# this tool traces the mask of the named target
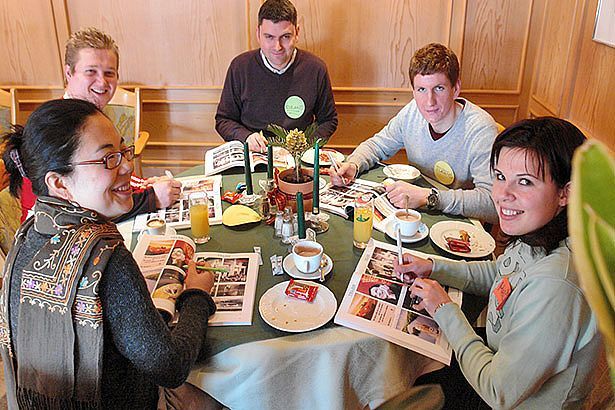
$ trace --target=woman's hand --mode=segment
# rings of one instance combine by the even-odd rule
[[[204,291],[210,293],[214,283],[214,276],[211,271],[199,270],[196,269],[196,263],[191,260],[188,264],[187,276],[185,280],[185,285],[186,289],[199,289]],[[208,263],[204,265],[209,266]]]
[[[426,278],[431,274],[433,266],[433,261],[429,259],[424,259],[407,253],[402,256],[403,264],[400,265],[397,260],[394,260],[394,274],[398,279],[407,284],[412,284],[415,278]]]
[[[441,304],[451,303],[452,301],[448,295],[448,294],[438,282],[434,280],[423,278],[416,278],[413,284],[410,288],[410,291],[413,296],[417,296],[422,299],[420,303],[415,306],[417,310],[425,309],[433,318],[436,308]]]

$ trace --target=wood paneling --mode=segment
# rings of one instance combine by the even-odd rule
[[[48,85],[62,85],[62,74],[60,60],[60,53],[54,23],[53,12],[50,1],[30,0],[0,0],[0,84],[11,85],[27,84]]]
[[[568,62],[571,52],[574,30],[569,29],[575,23],[576,7],[558,7],[559,1],[547,0],[548,13],[545,13],[541,40],[540,55],[535,72],[535,79],[532,96],[553,113],[560,112],[561,107]]]
[[[79,0],[67,0],[67,8],[72,32],[84,27],[95,26],[109,33],[118,43],[120,50],[120,80],[125,83],[148,85],[179,85],[208,86],[219,85],[223,83],[227,68],[232,58],[241,52],[248,50],[245,17],[246,0],[130,0],[101,0],[84,2]]]
[[[516,93],[521,93],[521,84],[525,61],[533,1],[529,0],[510,1],[506,0],[485,0],[483,1],[470,1],[467,6],[466,25],[462,57],[462,87],[473,92],[477,90],[488,90],[495,93],[509,92]]]
[[[594,27],[595,14],[598,0],[589,0],[585,17],[580,50],[578,56],[575,82],[571,93],[570,106],[568,118],[591,136],[603,140],[615,152],[615,101],[615,48],[591,40]]]
[[[615,119],[613,115],[613,100],[615,100],[615,77],[612,72],[615,65],[615,49],[593,41],[592,36],[598,0],[576,0],[563,10],[557,9],[560,3],[549,0],[551,13],[545,13],[544,28],[529,105],[529,114],[533,116],[552,115],[568,119],[582,129],[588,137],[600,139],[615,151]]]
[[[430,42],[441,42],[448,45],[452,14],[452,0],[415,1],[401,0],[353,0],[333,0],[319,1],[295,0],[300,18],[300,45],[320,56],[327,63],[333,85],[340,87],[352,86],[359,87],[384,87],[388,88],[409,87],[408,70],[410,59],[417,49]]]

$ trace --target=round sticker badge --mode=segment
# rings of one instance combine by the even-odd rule
[[[455,179],[454,171],[448,163],[444,161],[437,161],[434,166],[434,174],[437,180],[441,183],[445,185],[449,185],[453,183]]]
[[[289,96],[285,102],[284,107],[285,112],[287,116],[293,119],[298,119],[304,114],[305,110],[305,104],[301,97],[297,96]]]

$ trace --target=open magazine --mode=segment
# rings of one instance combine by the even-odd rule
[[[239,141],[231,141],[205,152],[205,175],[213,175],[234,167],[244,167],[244,150],[243,143]],[[285,149],[281,147],[273,147],[273,167],[286,169],[293,168],[295,164],[292,155]],[[257,166],[262,165],[267,166],[267,157],[266,153],[250,152],[251,158],[251,171],[254,172]]]
[[[190,226],[190,218],[188,196],[193,190],[203,190],[207,191],[209,211],[209,225],[222,224],[222,217],[221,186],[222,177],[219,175],[210,177],[200,176],[181,177],[176,179],[182,183],[182,190],[179,201],[178,201],[170,207],[150,213],[141,214],[137,216],[132,231],[139,232],[146,228],[146,223],[150,218],[158,217],[165,220],[168,226],[175,228],[186,228]]]
[[[343,299],[334,320],[338,324],[372,334],[446,364],[450,365],[452,349],[438,325],[425,310],[416,310],[418,302],[410,295],[409,286],[403,283],[393,275],[393,262],[398,256],[396,246],[380,242],[372,239],[365,250],[351,278]],[[462,305],[462,292],[456,289],[445,287],[453,302]],[[438,256],[421,254],[420,252],[408,251],[418,256],[434,258]]]
[[[218,310],[209,320],[209,325],[215,326],[226,325],[251,325],[258,272],[258,256],[254,253],[233,253],[203,252],[195,253],[196,245],[191,238],[181,235],[164,236],[147,234],[142,236],[133,252],[134,257],[141,269],[155,306],[171,318],[176,317],[175,304],[176,299],[183,290],[189,260],[196,260],[197,269],[203,269],[205,261],[214,274],[215,280],[211,293]]]
[[[374,228],[385,233],[384,219],[394,213],[397,209],[386,197],[384,184],[361,179],[356,179],[350,185],[344,186],[330,186],[325,190],[320,193],[320,205],[322,209],[348,219],[354,208],[354,202],[356,198],[364,194],[370,194],[374,199]]]

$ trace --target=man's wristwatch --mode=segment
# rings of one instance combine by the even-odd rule
[[[439,197],[438,192],[435,188],[431,188],[431,192],[428,196],[427,201],[427,209],[432,210],[436,209],[439,203]]]

